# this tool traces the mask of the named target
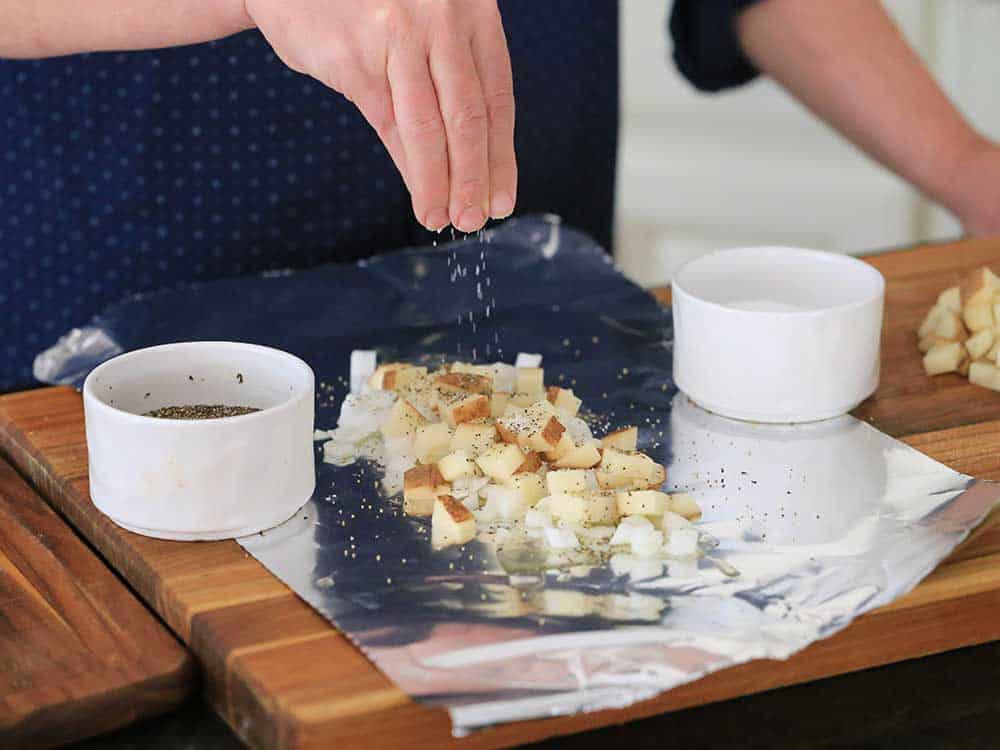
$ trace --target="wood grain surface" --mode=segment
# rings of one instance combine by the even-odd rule
[[[189,653],[7,463],[0,458],[0,748],[44,748],[92,736],[168,710],[178,705],[196,686],[197,668]]]
[[[52,388],[0,398],[0,447],[41,487],[51,501],[159,613],[202,662],[210,700],[238,734],[256,748],[397,747],[496,747],[509,746],[970,645],[1000,639],[1000,525],[993,516],[913,592],[784,662],[754,662],[722,672],[625,709],[512,724],[453,739],[445,712],[418,706],[377,671],[346,639],[233,542],[183,544],[149,539],[124,532],[96,511],[89,499],[82,408],[79,396],[69,388]],[[940,290],[966,270],[983,264],[1000,265],[1000,241],[973,241],[896,252],[871,259],[888,279],[881,387],[856,414],[961,472],[1000,481],[1000,394],[976,388],[957,376],[924,377],[913,330]]]

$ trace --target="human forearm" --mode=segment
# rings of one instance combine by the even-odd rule
[[[253,26],[244,10],[244,0],[90,0],[0,0],[0,58],[38,58],[94,51],[148,49],[201,42],[226,36]]]
[[[765,0],[744,11],[737,20],[737,32],[746,54],[756,66],[776,79],[807,106],[862,149],[958,215],[972,232],[989,233],[1000,218],[1000,151],[971,128],[945,96],[879,3],[874,0]]]

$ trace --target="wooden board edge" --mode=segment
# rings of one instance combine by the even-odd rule
[[[161,593],[157,587],[146,586],[143,582],[157,580],[155,573],[145,562],[137,559],[127,560],[117,553],[108,536],[108,532],[85,517],[77,503],[64,501],[63,497],[78,497],[78,491],[73,485],[73,480],[59,477],[52,466],[32,453],[29,448],[31,441],[9,417],[0,398],[0,457],[6,458],[28,481],[54,510],[76,530],[128,584],[149,607],[158,612]],[[167,623],[177,632],[173,623]]]
[[[394,724],[389,723],[385,712],[348,721],[311,722],[295,716],[296,706],[291,705],[281,733],[274,737],[280,747],[308,750],[350,745],[367,736],[381,749],[423,747],[489,750],[531,743],[742,697],[919,658],[1000,639],[1000,622],[988,614],[989,624],[984,629],[982,613],[993,613],[1000,604],[1000,590],[971,596],[966,607],[959,610],[947,602],[907,610],[905,620],[921,638],[899,639],[897,628],[879,634],[882,619],[890,615],[872,613],[854,622],[848,629],[816,643],[785,661],[770,660],[768,670],[761,671],[759,659],[715,673],[628,707],[546,719],[519,722],[477,731],[461,739],[451,736],[444,710],[415,704],[391,710]],[[863,655],[853,645],[859,626],[870,634],[870,647],[881,646],[877,656]],[[401,716],[407,721],[397,728]]]
[[[194,689],[197,684],[197,669],[193,661],[189,659],[175,673],[158,675],[128,686],[121,686],[81,701],[77,701],[70,707],[56,706],[21,717],[15,724],[0,728],[0,746],[34,748],[50,747],[83,740],[125,727],[135,722],[163,715],[179,707],[194,694]],[[84,735],[70,730],[74,725],[74,719],[82,712],[100,719]],[[121,711],[124,704],[128,710]]]
[[[77,690],[72,700],[32,706],[29,697],[20,693],[0,721],[0,746],[46,747],[86,739],[175,709],[194,693],[199,675],[194,657],[116,575],[7,461],[0,457],[0,474],[4,495],[0,512],[4,519],[4,534],[15,535],[5,539],[3,553],[39,593],[38,602],[66,624],[68,634],[75,634],[96,655],[112,650],[114,659],[90,659],[83,684],[90,686],[82,698]],[[84,636],[97,620],[98,640]],[[84,577],[74,578],[69,560],[76,560],[76,571]],[[44,696],[51,686],[39,684],[38,696]],[[118,621],[115,613],[120,613],[126,621]],[[79,611],[67,606],[72,601]]]

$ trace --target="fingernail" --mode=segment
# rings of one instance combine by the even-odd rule
[[[471,232],[480,229],[485,223],[486,217],[484,211],[479,207],[475,206],[471,206],[464,209],[456,223],[456,227],[463,232]]]
[[[450,221],[448,211],[443,208],[431,210],[427,216],[424,223],[425,227],[432,231],[439,232],[448,225]]]
[[[492,196],[490,211],[491,218],[498,219],[507,217],[513,212],[514,206],[514,200],[510,193],[504,191],[500,191]]]

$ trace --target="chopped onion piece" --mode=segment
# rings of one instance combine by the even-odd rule
[[[553,549],[575,549],[579,546],[576,534],[571,529],[550,527],[544,529],[546,544]]]
[[[671,530],[666,547],[666,553],[671,556],[678,557],[690,557],[696,555],[698,548],[698,531],[693,528],[679,528]]]
[[[663,550],[663,533],[651,527],[637,527],[632,530],[630,545],[633,554],[641,558],[649,558],[662,554]]]
[[[553,526],[553,520],[550,514],[536,508],[529,508],[526,512],[524,522],[526,527],[531,528],[547,528]]]
[[[351,352],[350,363],[350,392],[353,394],[358,394],[362,392],[369,379],[376,369],[377,359],[377,353],[372,350],[355,350]]]

